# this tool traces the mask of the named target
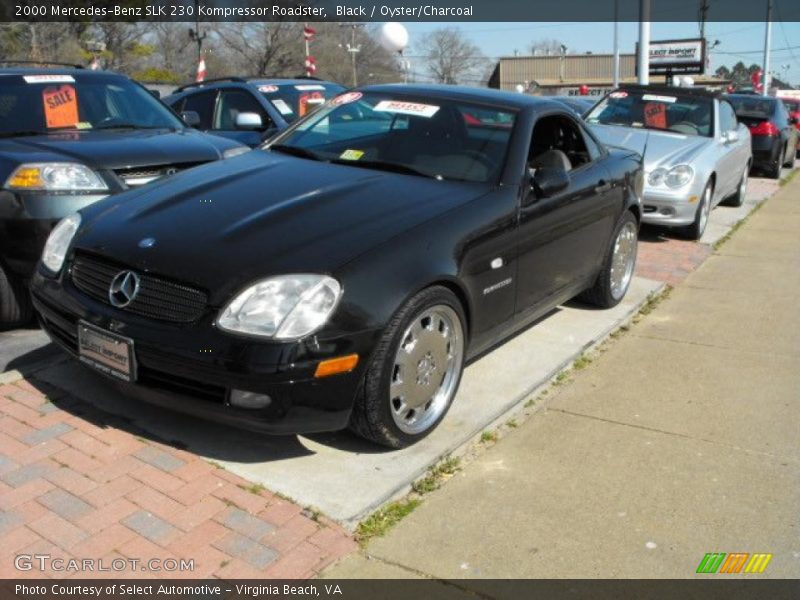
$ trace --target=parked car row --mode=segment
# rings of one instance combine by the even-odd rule
[[[701,237],[713,205],[743,201],[751,159],[750,134],[726,98],[699,90],[628,86],[612,92],[583,118],[561,100],[453,86],[379,85],[350,90],[315,80],[226,79],[185,86],[165,99],[182,117],[212,135],[189,129],[165,106],[123,76],[53,68],[36,73],[0,71],[1,112],[23,101],[38,119],[8,133],[13,140],[0,199],[0,228],[17,236],[3,247],[2,265],[16,264],[16,278],[4,316],[22,318],[22,278],[31,276],[31,299],[42,328],[67,352],[144,400],[213,420],[269,433],[319,432],[349,428],[372,442],[399,449],[433,432],[453,403],[465,364],[572,297],[606,308],[622,301],[633,277],[641,221],[680,227],[693,239]],[[174,139],[215,151],[186,160]]]

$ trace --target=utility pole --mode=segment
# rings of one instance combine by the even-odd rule
[[[766,30],[764,51],[762,73],[762,95],[767,96],[769,92],[770,82],[770,73],[769,75],[770,61],[771,29],[772,0],[767,0]]]
[[[353,81],[353,87],[357,87],[357,70],[356,57],[361,49],[361,45],[356,43],[356,34],[357,28],[366,26],[362,23],[354,23],[349,25],[339,25],[342,26],[347,26],[351,27],[351,42],[344,45],[344,48],[351,54]],[[342,47],[341,43],[339,47]]]
[[[701,6],[699,10],[700,34],[701,39],[705,40],[705,25],[707,17],[707,13],[709,8],[708,4],[708,0],[702,0]]]
[[[638,67],[638,83],[641,85],[649,85],[649,57],[650,35],[650,0],[640,0],[639,44],[638,49],[637,63]]]
[[[619,0],[614,0],[614,24],[613,47],[613,84],[614,88],[618,87],[620,82],[619,79],[619,56],[618,33],[618,4]]]
[[[197,44],[197,62],[199,63],[202,57],[202,46],[207,34],[205,32],[201,34],[199,27],[199,0],[194,0],[195,8],[195,15],[198,15],[198,19],[196,19],[194,29],[189,28],[189,38]]]

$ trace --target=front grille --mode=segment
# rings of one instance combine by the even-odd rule
[[[171,322],[186,323],[197,320],[203,313],[207,305],[207,294],[200,290],[168,280],[152,274],[136,272],[140,278],[140,287],[135,299],[121,310],[154,319]],[[109,290],[113,278],[122,271],[127,270],[125,266],[89,254],[81,253],[76,256],[71,269],[72,281],[76,288],[94,299],[110,305]]]
[[[160,178],[196,166],[202,163],[180,163],[178,164],[136,167],[123,169],[118,169],[113,172],[130,188],[141,186]]]

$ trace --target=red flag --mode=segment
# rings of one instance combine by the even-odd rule
[[[205,62],[204,57],[201,57],[197,69],[196,78],[196,82],[201,82],[205,80],[206,74],[206,66]]]
[[[315,29],[311,27],[305,26],[303,29],[303,34],[306,41],[311,41],[314,37],[316,33]]]
[[[307,56],[304,63],[305,68],[307,76],[312,76],[316,72],[316,68],[315,59],[313,56]]]

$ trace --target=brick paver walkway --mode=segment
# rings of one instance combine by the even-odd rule
[[[147,577],[164,576],[239,578],[308,578],[356,547],[351,537],[336,525],[183,450],[138,436],[124,421],[32,379],[0,386],[0,578],[35,577],[67,577],[79,573],[35,569],[19,572],[13,563],[17,555],[48,554],[54,559],[102,559],[107,568],[114,559],[194,559],[194,570],[181,573],[155,573],[138,568],[102,573],[84,573],[79,576]]]
[[[687,275],[698,267],[713,251],[711,246],[693,241],[679,239],[676,235],[663,228],[649,227],[645,225],[640,232],[637,260],[636,274],[643,277],[675,285],[683,280]]]

